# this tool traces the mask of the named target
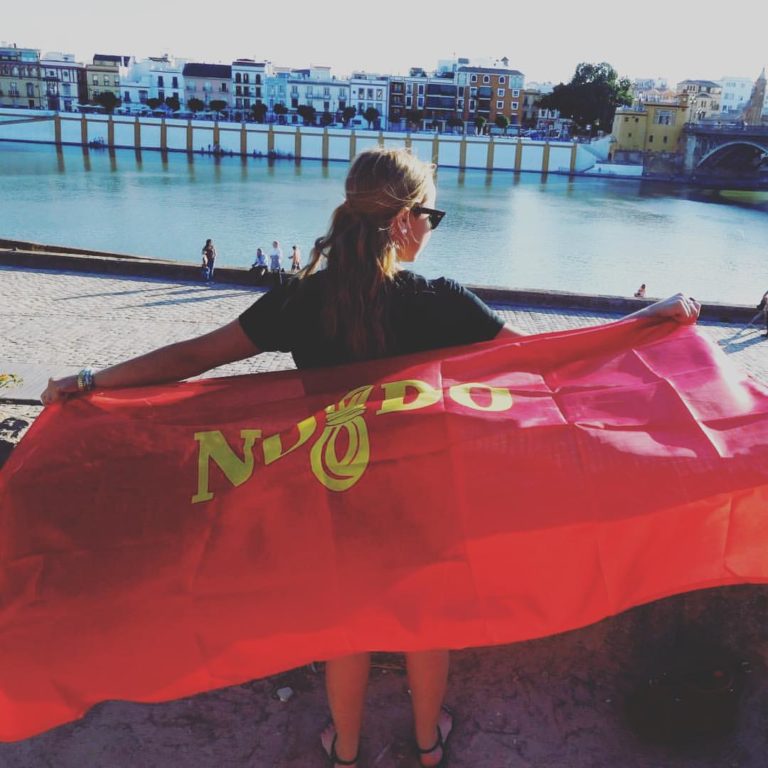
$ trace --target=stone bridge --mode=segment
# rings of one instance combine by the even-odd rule
[[[690,124],[683,129],[683,172],[695,182],[727,183],[736,187],[755,188],[768,188],[768,126],[745,125],[739,122],[716,125]]]

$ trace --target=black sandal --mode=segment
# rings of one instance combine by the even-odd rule
[[[421,756],[429,754],[439,749],[442,749],[442,756],[439,762],[435,764],[432,768],[440,768],[446,764],[447,752],[446,742],[445,741],[440,726],[436,725],[437,739],[434,745],[427,749],[422,749],[416,741],[416,750],[419,756],[419,762],[422,766]],[[453,713],[445,707],[441,709],[451,716],[451,720],[453,720]]]
[[[327,753],[329,761],[330,768],[335,768],[335,766],[354,766],[359,760],[359,751],[352,760],[344,760],[338,757],[336,750],[336,743],[338,734],[334,734],[333,740],[331,744],[330,752]]]

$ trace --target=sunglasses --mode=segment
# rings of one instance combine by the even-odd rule
[[[411,210],[415,215],[426,214],[428,217],[431,230],[435,230],[439,225],[446,213],[447,212],[441,210],[428,208],[421,206],[414,206]]]

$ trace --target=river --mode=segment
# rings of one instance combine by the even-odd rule
[[[744,204],[689,189],[639,181],[498,172],[438,170],[438,206],[448,213],[415,268],[430,277],[446,274],[468,284],[630,295],[644,282],[650,296],[664,296],[681,289],[703,300],[754,305],[768,286],[768,204]],[[292,244],[299,244],[305,259],[315,238],[325,231],[332,208],[341,201],[347,163],[199,156],[174,153],[92,150],[0,142],[0,237],[197,262],[205,238],[214,238],[221,265],[249,267],[257,246],[267,249],[278,238],[287,257]]]

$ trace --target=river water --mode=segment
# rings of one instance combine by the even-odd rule
[[[740,203],[682,188],[637,181],[530,174],[439,169],[437,206],[448,212],[415,269],[429,277],[448,275],[468,284],[629,295],[644,281],[650,296],[663,296],[681,290],[704,300],[754,304],[768,287],[768,203]],[[90,150],[0,142],[0,237],[159,257],[197,263],[204,240],[211,236],[217,246],[219,265],[250,266],[257,246],[268,250],[274,238],[280,241],[287,259],[291,244],[299,244],[305,259],[315,238],[324,232],[332,209],[341,201],[347,164],[231,157],[220,158],[149,152]]]

